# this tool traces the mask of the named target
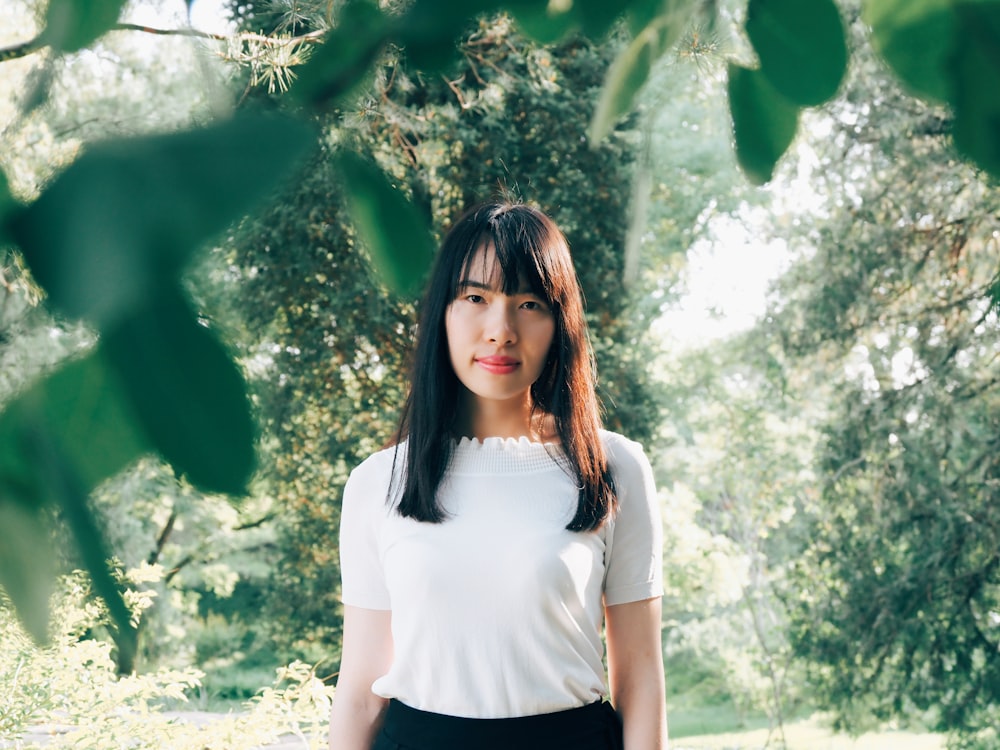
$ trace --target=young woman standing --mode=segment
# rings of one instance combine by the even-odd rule
[[[343,651],[330,724],[330,750],[661,750],[667,744],[661,635],[662,527],[650,466],[639,444],[601,428],[581,292],[564,235],[545,214],[521,204],[491,204],[470,211],[453,226],[443,242],[422,307],[413,375],[396,445],[371,456],[353,471],[344,492],[340,542],[344,612]]]

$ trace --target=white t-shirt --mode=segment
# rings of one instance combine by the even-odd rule
[[[578,489],[557,460],[563,456],[559,447],[510,438],[458,441],[437,497],[449,518],[438,525],[401,517],[387,502],[394,450],[375,453],[353,471],[344,490],[340,537],[343,603],[358,607],[390,611],[394,653],[390,670],[374,682],[372,692],[421,710],[463,717],[502,718],[552,712],[585,705],[607,695],[602,643],[603,607],[662,595],[662,523],[650,465],[640,445],[616,433],[601,432],[621,507],[616,515],[595,532],[571,532],[565,528],[576,512]],[[404,442],[396,465],[402,471]]]

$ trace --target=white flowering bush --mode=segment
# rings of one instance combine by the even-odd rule
[[[0,590],[0,747],[30,750],[34,748],[92,750],[251,750],[294,736],[302,750],[323,749],[332,690],[319,679],[311,666],[298,661],[278,670],[273,685],[263,689],[236,712],[193,720],[194,714],[183,712],[189,696],[199,688],[204,674],[196,669],[162,669],[148,674],[117,675],[110,642],[91,637],[106,625],[105,611],[91,596],[85,575],[77,573],[61,579],[53,610],[51,643],[39,648],[24,632]],[[127,598],[137,618],[153,602],[150,594],[132,591]],[[131,583],[150,572],[135,571]]]

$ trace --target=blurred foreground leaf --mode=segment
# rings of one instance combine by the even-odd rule
[[[522,0],[518,2],[504,4],[516,20],[519,28],[529,37],[542,44],[551,44],[564,37],[574,27],[574,17],[569,8],[563,4],[541,3],[530,0]]]
[[[44,42],[59,51],[73,52],[87,47],[115,25],[125,4],[125,0],[50,0],[46,10],[43,36]]]
[[[966,2],[956,8],[959,20],[958,36],[963,41],[957,47],[952,63],[954,90],[952,101],[955,110],[954,137],[956,146],[983,168],[1000,179],[1000,82],[1000,3]]]
[[[160,291],[119,325],[106,332],[99,346],[102,354],[120,377],[123,391],[155,448],[176,470],[204,491],[243,494],[255,465],[255,430],[244,380],[232,358],[212,332],[199,322],[175,285]]]
[[[326,37],[325,41],[310,57],[309,61],[299,69],[298,76],[290,89],[290,95],[298,102],[316,107],[337,100],[353,91],[370,73],[374,63],[390,36],[390,22],[375,4],[362,0],[354,0],[345,4],[339,11],[337,25]]]
[[[406,12],[394,23],[394,39],[404,47],[407,59],[415,66],[425,72],[442,71],[458,56],[458,40],[468,29],[471,20],[474,16],[496,10],[499,0],[419,0],[410,5]]]
[[[352,153],[344,152],[338,158],[339,166],[349,185],[348,202],[353,223],[387,285],[398,294],[411,298],[418,295],[433,258],[434,250],[427,222],[401,191],[389,183],[384,173],[373,164]]]
[[[224,122],[192,131],[102,143],[87,151],[53,182],[36,201],[13,217],[11,230],[39,284],[46,290],[51,306],[70,316],[87,318],[102,329],[127,316],[168,279],[178,277],[186,261],[198,247],[248,211],[297,165],[314,141],[312,128],[300,121],[276,116],[243,115]]]
[[[609,134],[618,120],[633,109],[636,96],[648,78],[653,65],[679,38],[691,16],[691,4],[681,0],[670,0],[655,4],[660,12],[651,19],[617,57],[608,70],[603,87],[588,130],[588,137],[591,143],[597,143]],[[640,3],[637,10],[643,10],[645,6]]]
[[[747,11],[746,31],[760,60],[760,69],[777,91],[794,104],[801,106],[814,106],[822,103],[834,96],[844,76],[848,56],[843,22],[834,0],[750,0]]]
[[[81,482],[90,489],[125,468],[138,457],[152,449],[136,420],[118,378],[97,352],[93,352],[64,364],[9,403],[0,414],[0,477],[6,497],[16,491],[18,501],[29,507],[43,506],[45,494],[38,488],[47,481],[32,461],[30,435],[42,430],[58,445],[60,451],[72,465]]]
[[[608,0],[574,0],[572,7],[573,12],[577,19],[583,34],[597,42],[608,33],[614,23],[624,12],[626,3],[612,2]]]
[[[730,63],[728,87],[737,158],[743,171],[752,182],[759,185],[767,182],[771,179],[776,164],[794,139],[798,124],[798,108],[782,97],[772,86],[759,69],[749,69]]]
[[[955,34],[956,20],[953,10],[954,0],[869,0],[864,4],[863,18],[870,27],[874,46],[889,64],[896,74],[911,91],[938,101],[949,100],[951,87],[947,73]]]

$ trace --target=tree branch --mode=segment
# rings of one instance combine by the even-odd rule
[[[274,37],[248,32],[242,32],[231,35],[207,32],[189,28],[165,29],[130,23],[117,23],[108,31],[131,31],[163,36],[181,36],[220,41],[227,41],[231,39],[247,42],[253,42],[266,45],[279,46],[294,44],[319,44],[326,36],[326,30],[319,30],[292,37]],[[32,39],[6,48],[0,48],[0,63],[25,57],[50,46],[43,32]]]

